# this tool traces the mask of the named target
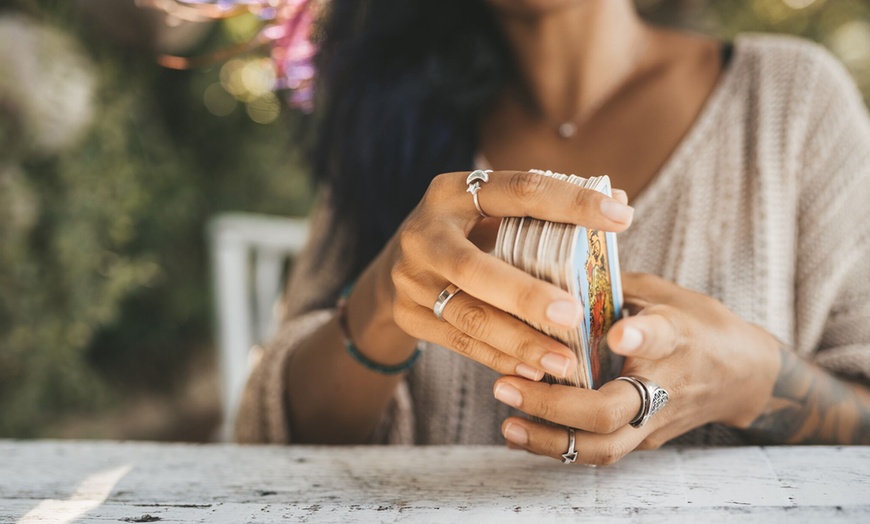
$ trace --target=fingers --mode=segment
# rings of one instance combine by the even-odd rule
[[[578,454],[576,463],[606,466],[613,464],[636,448],[643,440],[650,430],[626,426],[609,435],[591,433],[575,430],[575,450]],[[560,461],[568,449],[569,440],[567,428],[514,417],[510,417],[502,424],[502,432],[508,443],[522,448],[533,453],[548,456]]]
[[[623,231],[631,224],[634,210],[618,199],[609,197],[598,191],[583,188],[570,183],[534,173],[519,171],[496,171],[489,174],[489,181],[483,184],[477,195],[481,207],[487,215],[498,217],[515,216],[527,216],[550,221],[576,224],[607,231]],[[467,212],[470,224],[480,218],[471,196],[457,200],[458,193],[466,189],[465,179],[469,173],[449,173],[437,176],[431,184],[426,199],[433,199],[436,206],[461,205]]]
[[[569,440],[567,427],[575,428],[575,450],[578,454],[577,463],[609,466],[637,448],[654,449],[682,433],[677,426],[671,425],[671,418],[657,413],[641,427],[630,426],[629,421],[636,415],[640,405],[639,396],[632,386],[624,381],[615,381],[604,385],[599,392],[568,386],[550,386],[551,394],[540,395],[548,385],[526,381],[513,377],[505,377],[496,382],[496,388],[501,391],[510,386],[518,386],[522,395],[521,410],[548,412],[547,422],[568,421],[572,423],[557,422],[557,425],[513,417],[506,419],[502,425],[502,432],[510,447],[520,447],[530,452],[560,459],[568,450]],[[558,408],[539,408],[549,402],[558,402],[560,396],[562,401]],[[634,401],[629,401],[625,384],[634,391]],[[614,409],[619,413],[612,415],[605,414]],[[578,390],[573,395],[569,394],[568,389]],[[624,413],[633,413],[628,419]],[[589,427],[597,429],[583,431]],[[583,406],[588,403],[597,406]]]
[[[580,305],[572,295],[558,287],[532,276],[522,270],[481,251],[467,240],[458,244],[442,243],[436,253],[434,246],[421,247],[426,251],[425,259],[429,260],[433,271],[456,285],[465,292],[502,310],[537,323],[566,328],[574,327],[579,323],[582,312]]]
[[[449,302],[443,313],[445,320],[466,334],[518,359],[532,368],[534,374],[530,377],[528,371],[519,375],[536,380],[543,378],[543,371],[558,377],[567,377],[576,367],[576,358],[572,350],[555,340],[533,329],[514,317],[461,291]]]
[[[628,382],[620,380],[607,383],[598,391],[573,387],[532,382],[515,377],[502,377],[494,385],[494,395],[500,400],[546,422],[544,423],[513,417],[506,419],[502,426],[502,432],[511,447],[520,447],[530,452],[560,459],[568,449],[568,427],[575,428],[575,449],[578,453],[578,462],[599,465],[612,464],[636,448],[653,449],[691,428],[687,426],[673,423],[673,415],[667,412],[667,404],[654,414],[639,428],[628,425],[640,413],[642,401],[640,393]]]
[[[464,193],[466,173],[448,173],[434,178],[414,221],[407,223],[399,235],[400,259],[413,260],[412,266],[426,266],[445,280],[453,283],[466,292],[500,309],[539,324],[567,328],[575,327],[580,320],[582,311],[576,299],[565,291],[542,281],[482,251],[479,246],[491,242],[496,222],[492,220],[481,220],[472,200]],[[530,172],[493,172],[477,194],[488,214],[495,216],[529,216],[552,221],[574,223],[610,231],[621,231],[630,225],[633,210],[622,202],[624,193],[615,198],[559,180]],[[444,209],[462,210],[467,219],[462,224],[445,219]],[[428,305],[428,300],[417,303]],[[432,224],[442,225],[433,229]]]
[[[623,381],[613,381],[604,385],[598,390],[594,390],[562,385],[526,381],[515,377],[501,377],[494,385],[493,392],[495,397],[502,402],[518,409],[531,416],[546,420],[553,423],[600,434],[612,433],[628,425],[640,412],[642,401],[637,391],[630,383]]]
[[[607,344],[616,354],[651,360],[657,360],[662,359],[672,354],[680,344],[679,314],[674,308],[662,305],[657,305],[646,308],[637,315],[626,318],[616,322],[607,334]]]
[[[400,312],[394,316],[396,322],[404,331],[413,337],[429,341],[448,348],[505,375],[519,375],[534,380],[540,380],[543,375],[520,360],[473,337],[448,323],[437,319],[431,309],[420,306],[401,307]]]
[[[415,325],[423,320],[425,326],[431,326],[434,319],[441,324],[449,324],[472,338],[515,358],[526,366],[507,372],[535,380],[541,380],[544,371],[558,377],[565,377],[574,372],[577,364],[574,352],[559,342],[530,327],[518,319],[491,305],[480,301],[464,291],[454,294],[442,311],[443,321],[437,321],[427,301],[434,303],[437,293],[431,282],[433,278],[426,278],[427,284],[406,285],[404,289],[410,294],[404,299],[414,304],[402,304],[394,313],[394,317],[402,317],[400,325],[409,333],[424,339],[434,341],[422,325]],[[410,307],[414,313],[410,315],[401,312]],[[447,345],[451,349],[462,350],[451,345]]]

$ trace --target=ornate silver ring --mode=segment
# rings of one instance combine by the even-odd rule
[[[482,188],[481,184],[485,183],[489,181],[489,174],[492,170],[475,170],[466,178],[467,189],[466,191],[472,194],[474,205],[475,207],[483,218],[488,218],[489,216],[482,209],[479,202],[478,192]]]
[[[461,291],[457,286],[451,284],[442,291],[438,296],[433,307],[433,311],[435,315],[439,320],[444,321],[443,314],[445,308],[448,302],[457,294]]]
[[[615,380],[623,380],[632,384],[637,390],[641,397],[641,407],[637,415],[629,424],[635,428],[639,428],[645,425],[649,419],[664,407],[669,402],[669,395],[666,390],[650,380],[639,376],[628,376],[624,377],[619,377]]]

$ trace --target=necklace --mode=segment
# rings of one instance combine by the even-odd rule
[[[634,47],[631,60],[627,68],[627,72],[610,94],[603,96],[589,107],[584,108],[567,120],[559,122],[554,121],[548,118],[550,125],[554,127],[557,134],[563,139],[567,140],[573,137],[581,126],[587,122],[612,96],[616,91],[631,75],[643,55],[644,47],[639,40]]]

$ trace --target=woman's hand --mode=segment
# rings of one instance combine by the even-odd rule
[[[717,422],[745,429],[762,413],[771,396],[779,369],[779,345],[776,339],[760,327],[745,322],[716,300],[651,275],[625,273],[623,280],[626,304],[639,309],[636,315],[618,321],[608,333],[607,339],[612,351],[627,356],[622,375],[646,377],[669,392],[670,401],[641,428],[628,425],[638,414],[641,406],[640,395],[631,383],[619,380],[610,382],[595,390],[533,382],[514,377],[503,377],[493,385],[496,398],[533,416],[564,426],[575,428],[577,462],[599,465],[611,464],[635,449],[651,449],[706,423]],[[502,431],[511,446],[560,459],[568,447],[567,429],[511,416],[503,423]]]
[[[422,200],[366,273],[377,283],[377,295],[390,303],[392,319],[399,328],[412,337],[440,344],[504,374],[539,380],[545,371],[558,376],[566,376],[576,367],[576,359],[570,349],[519,321],[512,314],[550,325],[568,327],[576,325],[581,315],[579,304],[571,295],[555,286],[535,278],[485,252],[494,242],[500,216],[529,216],[545,220],[577,224],[608,231],[622,231],[630,225],[633,210],[625,204],[625,194],[617,191],[616,198],[535,173],[497,171],[489,173],[489,181],[482,185],[477,196],[482,210],[492,218],[484,219],[475,207],[466,182],[467,172],[442,174],[434,179]],[[448,302],[441,321],[433,314],[433,306],[440,293],[451,284],[462,290]],[[357,340],[363,352],[367,348]]]

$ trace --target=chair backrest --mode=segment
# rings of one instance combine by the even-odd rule
[[[276,327],[275,306],[282,293],[286,263],[300,252],[306,241],[308,233],[308,219],[289,218],[239,213],[225,213],[213,218],[208,226],[211,253],[212,275],[216,301],[217,333],[221,382],[223,420],[218,438],[225,441],[231,440],[236,413],[251,366],[251,350],[274,334]]]

